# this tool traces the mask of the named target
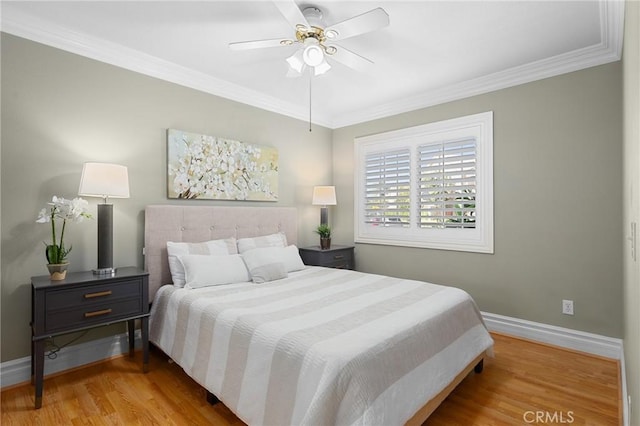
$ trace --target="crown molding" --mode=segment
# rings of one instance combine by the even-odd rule
[[[345,114],[341,117],[334,117],[333,128],[338,128],[383,118],[411,111],[515,86],[616,61],[621,60],[624,26],[624,0],[599,0],[601,42],[595,45],[540,60],[474,79],[431,90],[398,100]]]
[[[599,44],[530,63],[467,81],[427,91],[395,101],[333,116],[325,112],[314,112],[313,123],[333,129],[370,121],[498,90],[616,61],[621,59],[624,21],[624,0],[599,0],[601,40]],[[88,36],[17,11],[5,2],[2,6],[2,22],[1,31],[136,72],[238,102],[304,121],[308,120],[307,111],[292,103],[237,85],[162,59],[101,39]]]
[[[1,31],[7,33],[82,56],[176,84],[283,115],[302,120],[308,120],[308,112],[297,105],[211,76],[206,74],[106,40],[86,35],[21,12],[4,3],[2,7],[2,22]],[[314,111],[314,124],[331,128],[331,122],[324,114]]]

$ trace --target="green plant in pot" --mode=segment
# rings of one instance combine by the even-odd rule
[[[322,250],[330,249],[331,239],[331,229],[328,224],[320,224],[315,231],[320,237],[320,246]]]

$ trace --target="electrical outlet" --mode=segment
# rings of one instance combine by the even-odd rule
[[[568,315],[574,315],[574,309],[573,300],[562,300],[562,313]]]

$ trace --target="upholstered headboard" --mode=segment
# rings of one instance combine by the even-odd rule
[[[166,244],[167,241],[182,242],[199,242],[230,237],[241,238],[260,236],[284,231],[289,244],[297,244],[297,209],[292,207],[247,207],[201,206],[151,205],[145,208],[145,254],[144,258],[145,268],[149,273],[149,296],[151,301],[160,286],[171,283]]]

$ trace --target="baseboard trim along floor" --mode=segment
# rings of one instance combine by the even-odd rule
[[[113,357],[128,352],[128,333],[124,333],[94,340],[63,348],[57,353],[54,359],[47,358],[49,352],[45,350],[44,376],[49,375]],[[31,369],[31,356],[0,363],[0,386],[3,388],[30,381]],[[135,341],[135,348],[141,348],[140,330],[136,330]]]
[[[538,342],[618,360],[620,364],[621,392],[623,415],[623,425],[628,426],[630,410],[628,400],[623,340],[585,332],[514,318],[485,312],[481,312],[488,330]]]
[[[489,330],[548,344],[617,360],[621,360],[623,352],[623,343],[622,339],[608,337],[591,333],[524,320],[490,313],[481,312],[486,325]]]
[[[482,312],[483,319],[489,330],[573,350],[613,359],[619,360],[622,373],[624,373],[623,341],[619,339],[520,319],[486,312]],[[122,354],[128,352],[127,333],[116,335],[67,347],[59,351],[54,359],[47,359],[45,353],[45,376],[67,370]],[[0,386],[3,388],[30,381],[31,363],[31,358],[29,356],[18,359],[0,363]],[[622,375],[622,394],[623,401],[627,401],[625,376]],[[140,330],[136,330],[135,340],[137,348],[141,346]],[[624,414],[624,420],[628,419],[628,407],[623,402]]]

